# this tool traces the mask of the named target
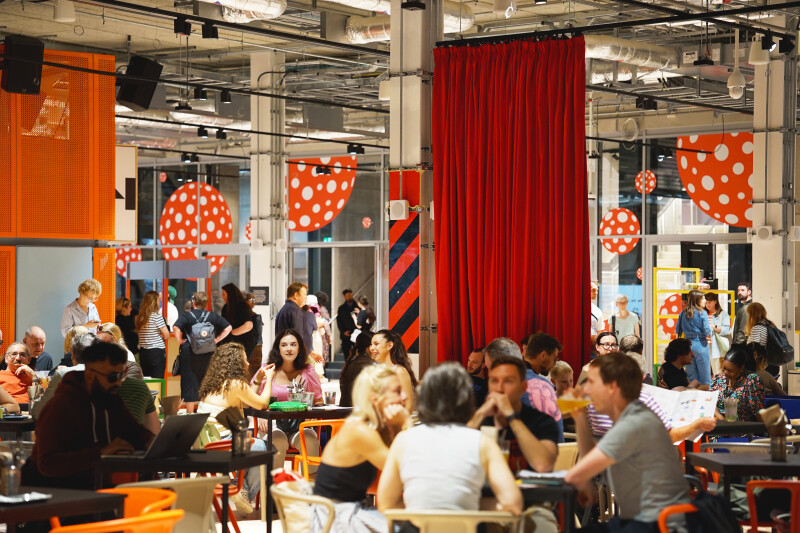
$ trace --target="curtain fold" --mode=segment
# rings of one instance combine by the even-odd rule
[[[564,346],[563,358],[577,370],[588,353],[590,287],[587,184],[584,123],[585,77],[584,40],[580,37],[567,40],[529,41],[436,49],[433,94],[433,162],[436,272],[438,311],[437,359],[464,362],[469,352],[502,335],[519,342],[527,334],[541,330],[558,338]]]

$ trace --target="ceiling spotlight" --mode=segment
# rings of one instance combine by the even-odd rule
[[[232,103],[231,102],[231,95],[230,90],[226,89],[223,89],[220,94],[220,99],[221,103],[228,104]]]
[[[206,101],[207,99],[207,94],[206,90],[199,87],[195,87],[193,92],[194,94],[194,98],[195,100]]]
[[[174,33],[189,36],[191,33],[191,24],[186,19],[182,17],[177,17],[174,21],[173,29],[174,27]]]
[[[219,128],[216,132],[216,139],[220,140],[224,140],[227,139],[227,134],[224,130],[220,129]]]
[[[198,137],[203,138],[208,138],[208,132],[206,128],[202,126],[200,126],[197,131],[197,133]]]
[[[756,34],[751,44],[748,58],[748,62],[752,65],[767,65],[770,61],[768,50],[763,49],[761,42],[761,36]]]
[[[210,22],[205,22],[202,27],[202,38],[207,39],[215,39],[219,38],[218,32],[218,28]]]
[[[729,94],[732,99],[737,100],[742,97],[746,83],[745,77],[744,77],[739,68],[739,30],[736,28],[735,35],[734,62],[734,68],[726,83],[729,90]]]
[[[188,153],[182,153],[181,158],[182,162],[186,163],[190,163],[192,159],[191,155]]]
[[[351,155],[355,155],[364,154],[365,150],[363,146],[356,144],[351,143],[347,145],[347,153]]]
[[[200,158],[199,155],[195,154],[192,154],[191,157],[191,162],[194,163],[198,163],[200,162]]]
[[[319,165],[321,166],[316,166],[316,171],[317,175],[331,175],[331,168],[328,166],[323,166]]]
[[[56,22],[74,22],[76,19],[74,4],[71,0],[55,0],[54,7],[54,13],[53,20]]]
[[[761,46],[763,50],[771,52],[774,51],[777,45],[774,40],[772,36],[771,32],[767,32],[767,34],[762,38],[761,42]]]
[[[424,1],[420,0],[404,0],[401,4],[401,8],[405,10],[415,11],[420,10],[425,10],[425,5]]]
[[[536,0],[533,2],[537,5],[542,5],[547,4],[547,0]]]
[[[186,102],[180,102],[176,105],[175,110],[178,111],[188,111],[192,110],[191,106]]]
[[[792,52],[795,48],[795,44],[793,40],[787,37],[783,37],[779,42],[778,49],[779,53],[784,54],[788,54]]]

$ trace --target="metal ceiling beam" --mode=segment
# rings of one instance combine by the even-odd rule
[[[389,57],[389,51],[337,42],[259,27],[228,22],[199,16],[189,13],[176,12],[149,6],[140,5],[120,0],[87,0],[87,3],[115,8],[173,20],[181,19],[202,24],[209,24],[215,27],[239,32],[304,43],[365,55],[385,57]]]
[[[645,94],[603,86],[586,84],[586,89],[592,91],[605,92],[632,97],[644,97],[659,101],[682,105],[687,105],[727,112],[734,112],[743,114],[754,115],[753,110],[741,108],[735,108],[724,106],[693,101],[689,101],[680,99],[655,95],[651,93]]]

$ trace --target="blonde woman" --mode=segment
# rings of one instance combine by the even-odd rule
[[[69,304],[65,308],[62,316],[61,325],[62,336],[65,336],[71,327],[80,325],[88,328],[91,332],[96,333],[96,329],[101,323],[98,311],[94,303],[99,297],[102,292],[102,286],[96,279],[87,279],[78,286],[79,296]]]
[[[140,366],[136,361],[134,354],[128,348],[125,342],[123,333],[119,327],[114,323],[109,322],[103,324],[98,327],[98,338],[104,341],[117,343],[123,347],[127,351],[128,365],[125,376],[139,379],[143,379],[144,375]]]
[[[612,316],[610,321],[613,332],[616,338],[620,339],[628,335],[634,335],[641,338],[639,317],[635,314],[627,311],[628,299],[624,294],[619,294],[616,300],[617,313]]]
[[[147,291],[143,298],[141,308],[135,319],[136,330],[139,335],[139,357],[142,370],[145,376],[160,379],[164,377],[166,366],[166,346],[165,342],[170,336],[164,319],[158,312],[160,305],[160,294],[154,291]]]
[[[343,426],[324,449],[320,466],[317,472],[314,493],[335,500],[335,517],[331,532],[336,533],[376,533],[387,531],[386,521],[382,514],[375,509],[364,506],[366,492],[384,466],[390,445],[398,433],[410,425],[410,416],[405,407],[406,394],[395,371],[385,365],[376,365],[365,369],[358,375],[353,388],[353,411]],[[327,520],[327,510],[320,506],[313,506],[311,532],[320,531]]]
[[[74,326],[68,330],[65,336],[63,348],[64,352],[64,356],[58,366],[61,367],[72,367],[72,348],[74,339],[79,336],[90,333],[89,329],[83,326]]]
[[[679,315],[676,331],[678,337],[682,334],[691,341],[691,350],[695,356],[685,368],[689,382],[696,380],[702,385],[711,385],[711,369],[708,339],[712,334],[708,314],[705,308],[705,295],[702,291],[692,290],[689,294],[686,308]]]

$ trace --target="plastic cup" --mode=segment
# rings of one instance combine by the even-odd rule
[[[562,414],[567,414],[576,409],[580,409],[585,407],[591,403],[591,400],[588,398],[576,398],[564,395],[557,399],[557,404]]]
[[[336,399],[336,393],[335,391],[332,391],[328,392],[324,392],[324,404],[327,405],[335,405]]]

